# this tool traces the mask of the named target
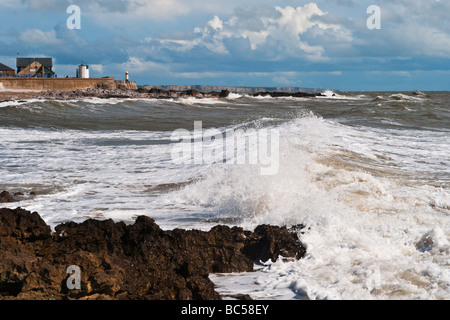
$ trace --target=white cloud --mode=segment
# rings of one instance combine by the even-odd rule
[[[282,29],[290,33],[298,35],[304,33],[309,29],[316,25],[322,29],[327,29],[331,28],[336,30],[341,28],[337,25],[327,24],[314,19],[315,16],[324,16],[328,13],[322,11],[317,5],[316,3],[308,3],[304,7],[300,7],[294,8],[289,6],[284,8],[279,7],[275,7],[277,11],[283,15],[279,21],[279,24]]]
[[[410,56],[415,55],[435,56],[446,57],[450,56],[450,34],[433,26],[427,25],[420,25],[407,23],[399,26],[391,35],[393,42],[396,42],[400,51],[406,51]]]
[[[316,18],[328,15],[313,2],[300,7],[295,8],[291,7],[254,8],[254,12],[237,10],[229,19],[225,21],[216,16],[211,20],[207,22],[205,27],[198,27],[193,30],[198,35],[195,39],[182,42],[176,39],[172,42],[179,44],[181,48],[190,49],[195,46],[203,46],[216,53],[223,54],[229,54],[233,40],[248,39],[251,50],[255,51],[259,49],[263,51],[267,50],[267,46],[271,47],[268,54],[272,54],[275,59],[281,59],[287,57],[301,57],[313,60],[319,60],[324,59],[324,48],[319,45],[312,45],[301,39],[302,34],[314,27],[323,30],[337,31],[341,29],[340,25],[327,23]],[[269,42],[276,42],[277,47],[273,47]],[[166,43],[172,40],[164,39]]]
[[[62,40],[57,38],[56,30],[52,30],[48,32],[45,32],[41,30],[37,29],[28,29],[24,31],[19,35],[19,40],[27,44],[34,45],[53,45],[62,43]]]
[[[91,70],[100,74],[103,74],[104,72],[104,66],[101,64],[91,64],[90,66]]]
[[[209,26],[215,30],[222,30],[223,28],[223,24],[222,20],[220,20],[218,16],[214,16],[214,18],[208,22],[208,26]]]
[[[123,64],[122,67],[128,71],[133,73],[164,72],[168,72],[168,66],[163,64],[158,63],[151,61],[147,61],[143,59],[136,57],[130,57],[128,61]]]
[[[302,81],[298,79],[300,78],[300,74],[297,72],[278,72],[273,74],[272,82],[276,85],[283,86],[296,86],[301,85]]]
[[[7,7],[19,7],[21,6],[20,2],[19,2],[16,0],[0,0],[0,6]]]
[[[360,49],[355,53],[362,56],[407,57],[421,56],[438,57],[448,57],[450,54],[450,21],[447,16],[450,9],[450,1],[400,0],[396,1],[380,0],[378,4],[381,9],[381,19],[382,29],[377,31],[370,31],[362,27],[364,25],[366,17],[364,16],[356,21],[353,32],[358,35],[353,47]]]

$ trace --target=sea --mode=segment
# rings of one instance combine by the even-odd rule
[[[247,294],[257,300],[450,300],[450,92],[327,92],[322,97],[306,98],[258,96],[232,93],[226,98],[125,99],[27,100],[0,102],[0,189],[17,195],[19,202],[0,205],[9,208],[21,207],[39,214],[52,227],[68,221],[82,222],[89,218],[131,222],[141,215],[152,217],[163,229],[171,230],[175,228],[207,230],[218,224],[241,227],[249,231],[262,224],[291,227],[302,225],[297,234],[308,252],[301,260],[283,259],[255,262],[255,272],[209,275],[219,293],[227,300],[238,294]]]

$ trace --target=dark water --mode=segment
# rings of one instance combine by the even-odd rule
[[[90,130],[121,130],[170,131],[188,127],[196,120],[203,120],[203,127],[221,127],[268,118],[281,122],[291,120],[305,111],[311,111],[320,116],[351,125],[360,125],[384,128],[424,129],[439,130],[449,128],[450,118],[449,104],[450,94],[445,92],[434,92],[421,96],[412,95],[407,93],[363,92],[343,95],[333,99],[320,98],[316,99],[287,98],[273,99],[258,99],[247,97],[242,97],[231,100],[206,99],[202,100],[191,99],[173,100],[104,100],[96,99],[77,101],[37,101],[21,103],[4,103],[0,109],[0,122],[2,127]]]
[[[404,298],[409,299],[449,299],[450,292],[450,92],[430,92],[423,95],[389,92],[332,93],[320,98],[257,98],[232,94],[228,99],[133,100],[129,99],[91,99],[68,101],[21,101],[0,103],[0,189],[25,193],[20,202],[13,204],[39,213],[52,226],[68,220],[82,221],[88,218],[123,220],[130,223],[139,215],[150,215],[164,228],[174,227],[207,229],[218,222],[250,228],[263,223],[281,225],[303,224],[311,227],[300,238],[308,246],[309,258],[299,262],[273,265],[257,279],[231,281],[232,285],[217,280],[220,290],[233,292],[233,287],[243,281],[235,293],[245,293],[250,287],[257,291],[260,298],[287,297],[366,299]],[[200,121],[203,129],[216,128],[221,135],[229,131],[258,132],[275,129],[279,134],[279,148],[272,154],[277,170],[274,175],[263,175],[252,163],[232,164],[223,161],[213,162],[174,161],[173,150],[179,144],[171,137],[176,129],[194,137],[194,127]],[[210,151],[213,145],[206,144],[201,151]],[[37,192],[36,198],[27,196],[32,191]]]

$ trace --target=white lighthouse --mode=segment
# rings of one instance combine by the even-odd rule
[[[81,65],[79,65],[77,75],[78,78],[87,79],[89,79],[89,65],[84,65],[82,61]]]

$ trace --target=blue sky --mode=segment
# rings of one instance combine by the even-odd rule
[[[76,67],[82,60],[91,67],[91,77],[113,76],[122,80],[128,70],[131,78],[141,85],[166,85],[189,84],[243,86],[288,86],[337,89],[345,91],[372,90],[406,91],[413,90],[450,90],[450,0],[401,0],[397,1],[375,0],[296,1],[288,0],[190,0],[0,0],[1,19],[0,24],[0,62],[15,68],[17,53],[21,56],[50,56],[54,58],[54,69],[58,76],[74,76]],[[67,7],[73,3],[81,8],[81,30],[67,29]],[[366,22],[370,16],[366,10],[372,4],[381,8],[381,29],[369,30]]]

